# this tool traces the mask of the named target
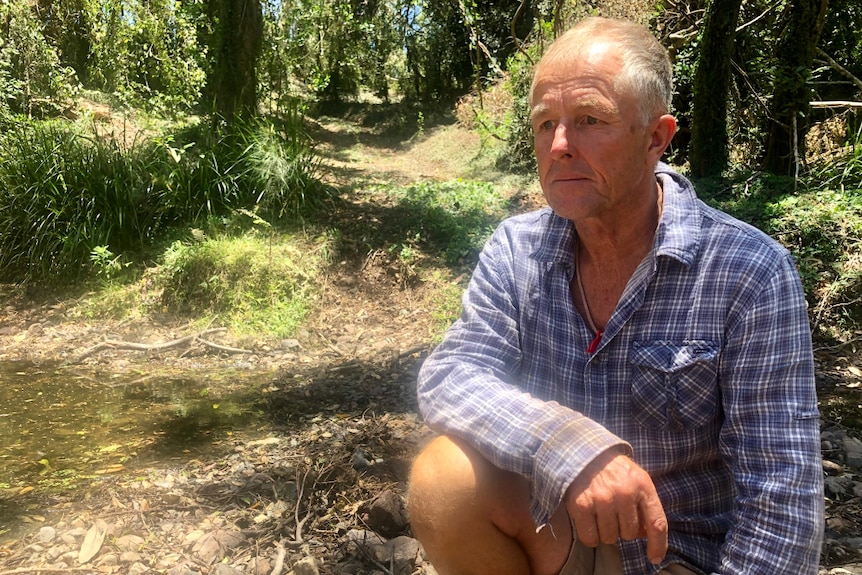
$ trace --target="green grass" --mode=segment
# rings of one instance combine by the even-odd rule
[[[153,277],[157,299],[153,302],[163,311],[195,317],[204,322],[218,320],[219,324],[229,326],[238,334],[263,334],[281,338],[292,336],[310,311],[317,292],[318,274],[324,263],[324,250],[309,248],[307,241],[286,236],[266,237],[255,234],[247,234],[237,237],[218,237],[174,243],[166,252],[162,263]]]
[[[100,269],[93,261],[94,250],[104,249],[115,255],[139,258],[173,229],[199,225],[215,216],[225,216],[239,209],[255,209],[267,216],[277,216],[279,224],[287,224],[323,203],[332,193],[317,177],[318,164],[298,115],[288,115],[274,122],[259,122],[227,126],[220,122],[203,121],[174,132],[153,136],[125,150],[118,142],[98,136],[93,130],[62,121],[7,120],[0,136],[0,271],[7,281],[47,282],[62,283],[81,279]]]
[[[384,190],[396,202],[391,215],[391,223],[395,228],[388,231],[401,239],[390,248],[403,257],[419,252],[439,258],[448,265],[474,263],[481,248],[496,226],[506,215],[504,198],[491,183],[476,181],[459,180],[436,182],[423,182],[404,187],[391,187]]]

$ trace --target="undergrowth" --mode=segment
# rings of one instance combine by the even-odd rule
[[[91,261],[94,250],[105,249],[117,255],[140,258],[174,228],[183,229],[239,209],[254,209],[282,224],[320,206],[333,192],[318,179],[318,162],[298,114],[291,114],[267,123],[257,122],[226,124],[208,119],[173,132],[155,135],[127,148],[116,140],[99,136],[93,128],[60,120],[46,121],[7,119],[0,134],[0,273],[9,281],[64,283],[83,279],[92,273]]]
[[[858,142],[844,156],[813,166],[796,182],[790,178],[780,178],[760,173],[739,173],[726,180],[698,182],[698,193],[710,203],[761,229],[778,240],[791,251],[796,261],[807,297],[814,336],[829,341],[849,341],[862,327],[862,197],[862,143]]]

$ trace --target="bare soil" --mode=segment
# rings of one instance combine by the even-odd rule
[[[418,417],[415,401],[415,375],[439,328],[432,315],[439,287],[405,280],[402,269],[385,251],[367,251],[358,236],[328,273],[323,305],[294,340],[282,342],[236,338],[229,333],[212,334],[207,341],[249,353],[228,353],[194,339],[175,346],[147,351],[95,346],[107,339],[153,345],[195,334],[187,320],[148,317],[121,321],[69,319],[77,298],[37,300],[14,288],[0,294],[0,360],[30,361],[61,369],[65,363],[104,372],[236,368],[273,373],[271,383],[257,391],[267,420],[255,433],[238,433],[214,443],[209,457],[176,459],[125,469],[71,492],[42,493],[38,489],[0,496],[0,525],[13,528],[0,538],[0,573],[156,573],[217,575],[301,573],[366,574],[435,573],[418,552],[407,559],[392,552],[411,532],[401,509],[410,461],[431,434]],[[374,116],[345,121],[321,117],[314,129],[330,182],[348,190],[332,224],[361,235],[361,226],[375,221],[381,208],[360,190],[375,184],[473,176],[483,143],[474,133],[451,124],[430,128],[421,138],[403,139],[386,132]],[[833,497],[827,513],[834,534],[862,533],[860,497]],[[827,548],[821,573],[861,573],[857,551],[843,544]],[[535,187],[512,195],[527,209],[540,203]],[[836,477],[856,477],[835,454],[827,472]],[[828,368],[830,390],[844,385],[842,368]],[[449,270],[451,284],[461,286],[468,272]],[[830,367],[841,362],[830,357]]]

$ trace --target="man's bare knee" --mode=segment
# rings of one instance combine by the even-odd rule
[[[444,436],[434,440],[416,459],[411,473],[408,504],[414,533],[424,545],[427,555],[441,573],[556,573],[567,555],[570,538],[567,514],[563,513],[555,532],[563,536],[557,542],[546,529],[539,536],[529,512],[529,486],[524,478],[494,466],[471,447]]]
[[[447,437],[441,436],[432,441],[420,454],[414,462],[409,482],[408,503],[413,528],[421,532],[425,527],[433,529],[435,524],[440,522],[451,523],[457,516],[475,508],[477,495],[476,476],[471,460],[462,447]]]

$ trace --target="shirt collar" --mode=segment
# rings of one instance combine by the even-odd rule
[[[662,186],[663,192],[663,202],[662,213],[654,242],[656,256],[668,256],[677,260],[686,265],[690,265],[694,262],[700,242],[702,214],[693,186],[690,181],[663,163],[659,163],[656,168],[656,175]]]
[[[701,214],[693,185],[684,177],[662,162],[656,166],[656,176],[663,187],[663,204],[662,213],[654,243],[656,256],[668,256],[678,260],[685,265],[692,265],[700,242],[700,228]],[[540,211],[541,241],[531,257],[541,262],[573,264],[573,252],[575,241],[575,229],[571,221],[558,216],[547,206]]]

